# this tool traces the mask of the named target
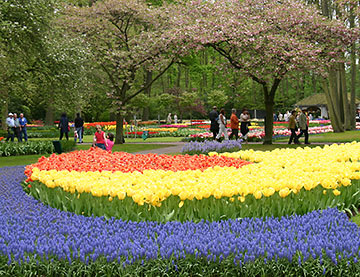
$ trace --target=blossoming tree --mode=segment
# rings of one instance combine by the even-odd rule
[[[237,69],[261,85],[263,90],[266,113],[265,131],[266,133],[264,143],[272,144],[274,99],[278,86],[285,75],[291,72],[305,70],[311,70],[326,75],[329,66],[343,59],[345,50],[356,37],[355,32],[347,28],[340,22],[335,20],[331,21],[321,16],[314,7],[292,0],[246,0],[242,1],[234,0],[224,1],[198,1],[183,3],[181,10],[178,5],[173,11],[173,23],[177,26],[170,36],[180,43],[187,43],[189,47],[199,48],[199,45],[211,47],[228,60],[229,65]]]
[[[128,0],[106,0],[97,2],[90,7],[68,7],[64,26],[71,27],[73,31],[84,35],[85,40],[92,46],[94,59],[108,76],[110,90],[107,95],[112,99],[112,110],[116,116],[116,143],[123,143],[123,119],[126,112],[126,106],[135,96],[144,91],[166,71],[174,61],[175,51],[170,52],[170,47],[167,46],[168,41],[164,40],[161,35],[168,27],[166,14],[160,9],[153,8],[144,1]],[[152,81],[138,88],[134,83],[143,75],[143,70],[154,71]]]

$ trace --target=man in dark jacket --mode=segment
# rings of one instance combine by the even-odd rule
[[[212,111],[210,112],[209,117],[211,122],[210,129],[210,130],[213,134],[214,141],[219,131],[219,125],[218,123],[219,115],[217,111],[217,107],[215,106],[214,106]]]
[[[68,132],[69,134],[69,123],[68,119],[66,115],[66,113],[62,113],[59,123],[60,135],[60,139],[58,140],[62,140],[64,133],[67,140],[69,139]]]
[[[76,117],[74,121],[75,126],[75,130],[77,134],[77,138],[75,137],[75,143],[77,139],[78,138],[79,139],[79,143],[82,143],[83,133],[83,128],[84,122],[82,118],[80,117],[80,113],[78,113],[77,112]]]

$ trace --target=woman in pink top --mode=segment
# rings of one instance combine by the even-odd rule
[[[105,132],[101,130],[101,126],[100,125],[96,125],[96,130],[97,130],[94,135],[93,147],[98,147],[104,150],[106,150],[107,145],[108,146],[105,135]]]
[[[108,133],[106,141],[107,141],[107,143],[106,150],[110,152],[111,152],[114,144],[114,135],[112,133]]]

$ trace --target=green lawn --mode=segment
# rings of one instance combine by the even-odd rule
[[[347,132],[337,133],[328,133],[312,135],[309,136],[309,141],[312,143],[320,142],[322,143],[327,142],[338,143],[345,142],[360,141],[360,131],[345,131]],[[280,139],[276,141],[288,141],[289,138],[283,138],[285,139]],[[303,141],[305,137],[303,137],[299,140]]]
[[[125,144],[118,145],[114,145],[112,151],[115,152],[119,152],[119,151],[131,153],[136,152],[144,151],[148,150],[174,146],[175,145],[167,144],[129,144],[125,143]],[[90,148],[92,146],[89,144],[85,144],[87,145],[81,144],[83,145],[78,145],[75,147],[79,150],[86,150]]]
[[[25,165],[37,162],[40,157],[45,156],[49,156],[49,154],[43,154],[41,155],[30,155],[16,156],[4,157],[0,157],[0,167],[10,166]]]
[[[184,138],[180,137],[159,137],[149,138],[144,141],[142,138],[131,138],[127,139],[125,136],[125,141],[126,143],[135,142],[149,143],[150,142],[179,142]],[[84,142],[89,142],[89,143],[93,141],[93,136],[91,135],[88,135],[84,136]]]
[[[352,221],[358,225],[360,228],[360,215],[356,215],[356,216],[351,217],[351,221]]]
[[[43,155],[32,155],[16,156],[4,157],[0,157],[0,167],[11,166],[21,165],[25,165],[37,162],[38,159],[42,156],[49,156],[49,154],[44,154],[46,155],[41,154]],[[113,150],[113,152],[121,151],[130,153],[148,150],[152,149],[156,149],[166,147],[170,147],[174,145],[168,144],[124,144],[122,145],[114,145]],[[79,150],[84,150],[89,149],[91,145],[78,145],[77,148]]]

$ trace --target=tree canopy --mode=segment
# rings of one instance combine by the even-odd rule
[[[196,48],[200,46],[211,47],[228,61],[229,65],[240,71],[261,85],[263,89],[266,111],[265,142],[271,143],[273,130],[272,122],[275,93],[281,81],[288,72],[311,70],[326,76],[331,65],[344,60],[344,51],[358,38],[358,33],[348,28],[340,21],[327,19],[319,14],[315,7],[303,4],[299,1],[287,0],[283,1],[269,0],[264,1],[254,0],[239,1],[235,0],[208,2],[207,1],[185,2],[180,9],[174,10],[175,14],[172,18],[174,26],[181,26],[173,31],[169,37],[178,43],[186,43],[191,47]]]

